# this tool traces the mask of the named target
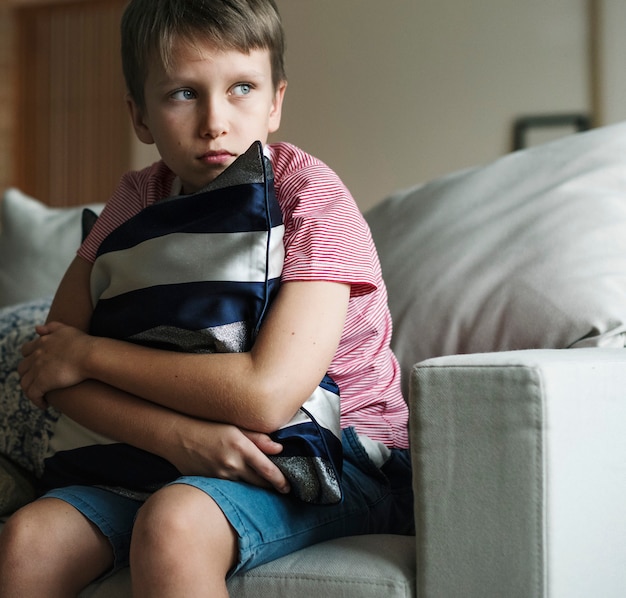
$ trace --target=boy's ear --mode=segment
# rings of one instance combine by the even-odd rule
[[[273,133],[277,131],[280,125],[282,112],[282,106],[287,86],[287,81],[281,81],[277,86],[271,108],[269,122],[269,133]]]
[[[140,141],[146,144],[154,144],[154,140],[144,118],[144,110],[140,108],[130,94],[127,94],[126,101],[135,133]]]

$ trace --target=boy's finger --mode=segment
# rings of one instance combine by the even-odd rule
[[[284,475],[276,465],[272,461],[265,457],[263,460],[259,460],[259,462],[252,465],[257,474],[266,481],[279,492],[285,494],[290,492],[290,486]]]
[[[280,453],[283,449],[282,445],[274,441],[266,434],[242,430],[243,432],[255,445],[258,448],[266,454],[274,455]]]

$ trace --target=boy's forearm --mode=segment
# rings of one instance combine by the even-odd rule
[[[251,355],[247,353],[199,355],[158,350],[110,339],[100,338],[93,344],[94,349],[87,358],[87,370],[93,378],[148,401],[195,418],[232,424],[243,428],[270,433],[282,425],[266,414],[260,400],[263,393],[261,378],[255,376]],[[257,384],[259,401],[250,392]]]
[[[326,373],[339,341],[349,298],[349,286],[340,284],[319,282],[286,283],[276,298],[251,351],[246,353],[206,354],[190,354],[153,349],[118,340],[93,336],[85,356],[79,358],[82,364],[83,379],[94,379],[132,395],[194,418],[225,423],[256,432],[271,433],[287,423],[315,389]]]
[[[178,440],[172,432],[182,415],[96,381],[89,380],[73,387],[50,392],[46,397],[50,405],[57,408],[70,418],[94,432],[115,441],[129,444],[167,459],[169,442],[173,444]]]
[[[111,440],[125,443],[163,458],[169,462],[184,475],[197,475],[244,481],[265,486],[271,485],[281,492],[287,492],[290,486],[281,471],[269,460],[268,455],[280,453],[282,447],[264,435],[240,429],[235,426],[220,424],[199,420],[140,399],[94,381],[87,381],[73,387],[49,393],[48,397],[51,404],[58,408],[67,416],[87,428]]]

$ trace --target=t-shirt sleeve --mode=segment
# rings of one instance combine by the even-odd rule
[[[282,281],[306,281],[319,280],[351,284],[351,296],[366,295],[377,288],[378,275],[376,254],[369,229],[352,196],[336,174],[321,162],[301,169],[282,180],[278,192],[279,202],[283,195],[285,227],[285,262],[282,275]]]
[[[169,195],[173,179],[173,173],[160,161],[140,171],[131,171],[123,175],[115,191],[108,201],[89,234],[78,250],[78,255],[91,263],[95,261],[98,250],[102,242],[111,232],[151,203]]]

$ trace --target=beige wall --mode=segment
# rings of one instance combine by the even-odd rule
[[[288,36],[288,68],[290,87],[281,135],[318,155],[338,171],[364,209],[395,189],[424,181],[443,173],[488,161],[510,150],[510,126],[517,115],[559,111],[584,111],[588,107],[586,61],[586,0],[388,0],[384,2],[357,0],[279,0]]]
[[[425,181],[446,172],[490,161],[509,150],[511,125],[517,115],[590,109],[587,66],[587,0],[340,0],[277,0],[284,18],[288,41],[287,65],[290,82],[280,138],[294,142],[328,162],[348,184],[362,209],[366,209],[394,190]],[[605,0],[604,22],[610,38],[604,43],[606,95],[604,112],[607,123],[626,118],[626,74],[622,66],[625,47],[621,30],[626,18],[624,0]],[[6,85],[0,86],[0,188],[8,182],[9,162],[5,95],[10,93]],[[8,42],[0,6],[0,75],[5,82]],[[150,150],[135,143],[133,163],[138,167],[154,158]]]
[[[626,2],[622,0],[603,0],[602,20],[604,32],[602,43],[602,61],[603,65],[602,72],[604,93],[602,105],[603,119],[605,123],[615,123],[626,119],[626,39],[624,32],[626,25]]]

